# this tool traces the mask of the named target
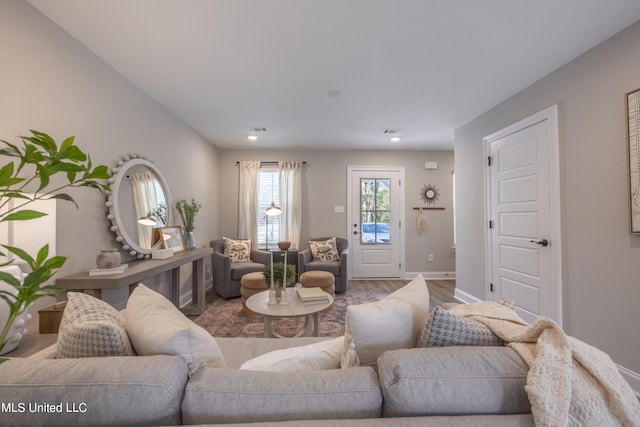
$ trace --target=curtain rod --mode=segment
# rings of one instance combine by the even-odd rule
[[[277,165],[278,163],[278,161],[260,161],[260,164],[263,165]],[[241,163],[238,161],[236,161],[235,165],[239,165]],[[302,161],[302,164],[307,164],[307,162],[306,161]]]

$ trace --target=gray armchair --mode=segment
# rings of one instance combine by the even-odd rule
[[[209,247],[213,248],[212,261],[213,287],[214,291],[223,298],[237,297],[241,295],[240,290],[241,286],[240,281],[243,275],[254,272],[262,272],[269,262],[271,254],[268,252],[255,249],[252,249],[250,255],[250,261],[238,263],[232,263],[229,256],[224,255],[224,240],[212,240]]]
[[[306,271],[326,271],[332,273],[335,277],[335,292],[346,292],[347,288],[347,272],[348,250],[348,239],[336,237],[336,245],[340,258],[338,261],[319,261],[313,260],[312,254],[309,248],[299,252],[298,259],[298,274],[300,275]],[[330,238],[324,237],[322,238],[314,238],[309,240],[326,240]]]

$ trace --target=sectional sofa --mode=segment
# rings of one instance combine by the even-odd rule
[[[640,425],[640,403],[606,354],[568,336],[550,319],[540,318],[530,326],[521,320],[508,304],[492,303],[462,304],[429,312],[429,291],[421,276],[381,301],[347,307],[344,336],[333,338],[216,338],[184,316],[170,301],[140,283],[130,296],[124,313],[89,295],[70,292],[55,345],[29,358],[8,360],[0,364],[0,424],[12,426],[134,426],[251,424],[256,425],[326,425],[463,426],[602,425]]]
[[[326,338],[216,338],[227,363],[226,368],[202,367],[189,377],[189,366],[181,357],[164,355],[55,359],[55,346],[30,358],[10,360],[0,365],[0,396],[2,425],[93,426],[135,426],[154,425],[258,423],[266,425],[288,421],[293,425],[492,426],[534,426],[524,388],[528,367],[514,351],[506,347],[452,347],[397,350],[384,353],[375,366],[295,372],[266,372],[238,369],[243,363],[257,356],[278,350],[334,341]]]

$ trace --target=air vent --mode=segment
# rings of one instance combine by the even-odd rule
[[[400,134],[402,130],[400,129],[385,129],[384,132],[384,134],[389,135],[396,135]]]
[[[262,127],[248,127],[247,130],[253,133],[259,133],[266,132],[267,130],[266,128]]]

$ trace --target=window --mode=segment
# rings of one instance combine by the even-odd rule
[[[279,216],[270,217],[265,214],[266,209],[274,202],[276,206],[280,206],[279,195],[279,172],[277,167],[262,166],[258,174],[258,203],[257,216],[258,244],[260,248],[275,248],[279,240],[280,232],[280,225]]]
[[[390,230],[389,226],[390,218],[390,179],[362,178],[360,185],[360,207],[362,229],[360,234],[361,244],[377,244],[390,242]]]

